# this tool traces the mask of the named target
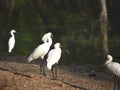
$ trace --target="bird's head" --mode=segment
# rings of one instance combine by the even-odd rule
[[[60,43],[56,43],[54,46],[54,48],[61,47],[61,44]]]
[[[106,63],[107,62],[111,62],[113,59],[114,58],[110,55],[107,55]]]
[[[15,30],[11,30],[10,34],[11,33],[16,33],[16,31]]]
[[[53,34],[50,32],[49,32],[43,36],[42,39],[43,42],[47,42],[49,40],[47,39],[51,37],[52,38],[53,38]]]

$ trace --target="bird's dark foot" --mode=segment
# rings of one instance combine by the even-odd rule
[[[57,80],[57,78],[51,78],[51,80]]]
[[[46,76],[48,74],[44,73],[42,74]]]
[[[89,74],[89,77],[97,77],[97,74],[93,73]]]
[[[41,75],[46,75],[48,74],[44,73],[40,72]]]

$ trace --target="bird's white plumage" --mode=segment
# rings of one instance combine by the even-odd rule
[[[52,36],[52,34],[53,33],[49,32],[43,36],[42,39],[43,42],[47,42],[48,41],[48,37]]]
[[[105,65],[108,70],[112,73],[117,76],[120,76],[120,64],[116,62],[112,62],[113,59],[111,55],[107,55],[107,59]]]
[[[11,36],[8,42],[8,52],[11,53],[13,48],[14,48],[15,44],[15,38],[14,33],[16,33],[16,31],[15,30],[11,30],[10,35],[11,33]]]
[[[51,69],[54,64],[57,63],[59,62],[57,61],[59,61],[61,56],[61,52],[62,52],[60,47],[60,43],[56,43],[54,46],[54,50],[53,48],[48,54],[47,63],[47,68],[50,69]]]
[[[27,62],[32,62],[30,61],[40,58],[43,60],[45,55],[46,55],[49,50],[52,43],[51,33],[47,34],[45,34],[45,37],[43,41],[44,43],[40,45],[35,49],[34,50],[30,55],[27,60],[29,61]],[[44,36],[43,35],[43,37],[44,37]]]

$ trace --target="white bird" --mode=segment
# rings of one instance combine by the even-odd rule
[[[11,37],[9,38],[8,45],[8,52],[11,53],[15,45],[15,38],[14,33],[16,33],[16,31],[15,30],[11,30],[10,35],[11,33]]]
[[[114,80],[114,84],[115,82],[114,86],[114,90],[118,87],[118,90],[119,90],[119,85],[120,81],[119,83],[120,71],[120,64],[116,62],[112,62],[113,58],[111,55],[107,55],[107,59],[105,63],[106,68],[114,75],[115,75]],[[118,86],[117,87],[117,85],[118,85]]]
[[[60,43],[57,43],[54,45],[54,49],[50,50],[49,54],[48,52],[47,63],[47,67],[50,71],[51,69],[53,79],[56,79],[57,77],[57,65],[61,57],[61,55],[62,51],[60,47]],[[54,66],[53,67],[53,65],[54,65]],[[54,70],[54,68],[55,68],[55,69]]]
[[[43,60],[40,60],[40,73],[44,75],[45,75],[44,67],[43,63],[45,55],[47,54],[52,44],[52,40],[51,36],[52,38],[52,33],[50,32],[46,34],[42,37],[42,40],[44,43],[40,45],[35,49],[34,50],[29,56],[27,60],[29,62],[33,61],[34,60],[39,59],[39,58]]]

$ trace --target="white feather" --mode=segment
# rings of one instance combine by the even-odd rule
[[[107,58],[108,58],[105,64],[106,68],[113,74],[117,76],[120,76],[120,64],[116,62],[112,62],[113,59],[111,55],[108,55]]]
[[[62,52],[60,47],[60,43],[56,43],[54,46],[54,50],[53,48],[48,54],[47,63],[47,68],[50,69],[51,69],[54,64],[57,63],[59,62],[57,61],[59,61],[61,56],[61,52]]]
[[[43,42],[47,42],[48,41],[48,37],[52,36],[52,34],[53,33],[49,32],[43,36],[42,39]]]

